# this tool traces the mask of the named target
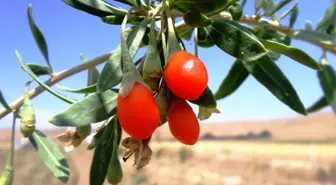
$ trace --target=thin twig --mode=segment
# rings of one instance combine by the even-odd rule
[[[86,62],[87,63],[82,63],[74,67],[55,74],[48,80],[44,82],[46,85],[51,86],[71,76],[80,72],[88,69],[103,63],[108,60],[108,59],[111,54],[112,53],[108,53],[103,55],[102,55]],[[40,94],[46,90],[41,86],[39,86],[29,92],[29,97],[32,99]],[[12,109],[13,110],[17,110],[22,105],[23,101],[23,96],[22,96],[9,105]],[[6,109],[2,109],[0,112],[0,119],[4,117],[10,113],[11,112]]]

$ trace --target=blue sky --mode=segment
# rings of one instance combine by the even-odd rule
[[[120,40],[120,26],[114,26],[103,23],[99,18],[71,8],[60,0],[54,1],[23,0],[19,1],[4,0],[0,2],[0,20],[2,24],[0,38],[0,75],[0,88],[8,101],[12,102],[23,94],[25,81],[30,77],[21,69],[14,52],[16,48],[27,62],[46,64],[31,34],[26,15],[26,10],[29,4],[33,4],[33,17],[45,36],[48,45],[50,60],[55,71],[61,71],[81,63],[79,56],[82,54],[90,59],[115,49]],[[271,119],[296,116],[297,114],[275,98],[272,94],[261,85],[251,76],[244,83],[234,94],[218,102],[219,107],[223,113],[211,117],[208,122],[243,120],[256,120]],[[305,106],[309,106],[319,98],[322,94],[315,71],[299,64],[283,55],[277,63],[295,87]],[[212,90],[216,91],[221,81],[226,75],[235,59],[215,47],[210,49],[199,49],[199,57],[206,64],[209,74],[209,85]],[[37,123],[39,128],[52,127],[47,121],[50,117],[66,108],[69,105],[46,92],[32,100],[37,116]],[[299,1],[299,16],[294,28],[303,28],[306,20],[311,20],[314,28],[332,0],[320,0],[317,6],[312,6],[311,1]],[[87,72],[82,72],[61,82],[60,85],[75,88],[80,88],[86,85]],[[292,45],[303,49],[313,57],[318,60],[321,54],[321,49],[301,41],[292,40]],[[250,15],[254,13],[254,0],[248,0],[243,12]],[[0,128],[10,127],[11,114],[5,118],[0,120]],[[189,52],[193,52],[193,44],[191,40],[185,43]],[[335,55],[329,54],[328,59],[335,68]],[[78,99],[84,95],[67,94]],[[286,6],[279,14],[285,11],[290,6]],[[287,24],[289,20],[284,20],[283,24]],[[103,65],[99,65],[98,69],[102,69]],[[143,49],[137,55],[143,54]],[[196,113],[198,109],[194,106]],[[46,76],[41,79],[46,80]],[[32,87],[36,86],[35,82]]]

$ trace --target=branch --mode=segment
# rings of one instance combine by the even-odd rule
[[[254,15],[251,16],[247,15],[243,15],[240,21],[239,22],[248,24],[253,25],[257,25],[262,24],[259,22],[267,22],[273,29],[281,32],[285,34],[294,39],[301,40],[312,44],[319,47],[324,50],[336,54],[336,46],[327,44],[321,42],[310,40],[301,39],[296,37],[294,33],[295,30],[288,27],[284,25],[282,25],[277,22],[262,18],[258,21],[256,20],[256,16]],[[211,17],[213,18],[223,18],[230,19],[232,18],[230,14],[226,12],[223,12],[217,15]],[[182,29],[186,27],[188,27],[183,20],[176,24],[176,29]]]
[[[103,63],[108,60],[108,59],[111,54],[112,53],[109,53],[102,55],[86,62],[78,65],[71,68],[55,74],[48,80],[44,82],[46,85],[51,86],[71,76],[80,72],[88,69]],[[29,92],[29,97],[32,99],[40,94],[46,90],[41,86],[39,86]],[[23,96],[22,96],[9,105],[11,106],[12,110],[17,110],[23,103]],[[10,111],[4,108],[0,112],[0,119],[1,119],[10,113]]]

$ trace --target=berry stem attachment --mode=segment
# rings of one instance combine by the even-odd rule
[[[136,81],[137,81],[142,84],[148,88],[149,88],[145,83],[141,76],[140,72],[137,69],[129,52],[126,39],[126,26],[128,18],[134,8],[131,8],[125,16],[121,26],[121,59],[122,73],[123,73],[121,86],[119,92],[119,96],[124,97],[128,95],[128,94],[132,89],[135,82]]]
[[[166,63],[167,66],[168,59],[176,52],[182,50],[181,46],[180,45],[178,40],[177,39],[175,31],[173,18],[171,14],[169,9],[167,8],[168,6],[165,2],[164,5],[164,11],[165,11],[167,15],[168,29],[168,43],[167,45],[168,51]]]

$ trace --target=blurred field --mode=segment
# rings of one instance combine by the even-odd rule
[[[120,185],[246,185],[336,185],[336,117],[331,113],[318,113],[311,116],[288,119],[267,121],[255,123],[248,122],[219,124],[202,124],[202,135],[210,133],[215,136],[232,136],[241,134],[256,133],[266,130],[270,132],[272,137],[264,140],[244,140],[238,141],[232,140],[218,141],[220,140],[201,141],[193,146],[185,146],[178,142],[165,140],[172,138],[167,126],[160,128],[150,143],[153,153],[150,164],[141,170],[136,170],[133,166],[133,156],[126,163],[122,162],[124,173],[124,178]],[[32,149],[29,144],[25,148],[18,150],[15,159],[16,172],[14,184],[41,184],[56,185],[60,184],[47,169]],[[66,155],[71,167],[71,177],[68,184],[75,185],[88,185],[89,174],[93,151],[85,150],[86,142],[80,147]],[[0,169],[3,169],[8,147],[9,135],[8,130],[1,130],[0,135]],[[61,130],[44,131],[52,138],[61,132]]]

